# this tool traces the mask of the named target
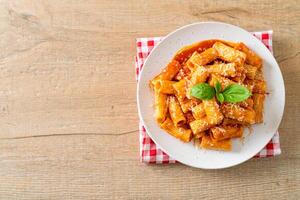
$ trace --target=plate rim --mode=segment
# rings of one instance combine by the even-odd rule
[[[178,28],[171,32],[165,36],[163,36],[163,38],[159,43],[159,44],[155,46],[145,60],[143,65],[145,66],[151,56],[150,56],[160,45],[164,40],[168,38],[172,35],[181,30],[187,28],[191,26],[207,24],[225,25],[234,28],[241,30],[243,32],[256,40],[261,43],[262,43],[259,39],[254,36],[248,31],[238,26],[222,22],[214,21],[206,21],[204,22],[197,22],[185,25]],[[171,153],[163,148],[162,148],[160,144],[156,142],[153,138],[152,134],[144,120],[144,119],[141,113],[140,103],[139,96],[141,84],[139,80],[142,75],[144,71],[144,66],[140,71],[139,75],[138,76],[137,91],[136,95],[137,99],[137,103],[139,120],[141,120],[142,123],[145,128],[147,133],[157,146],[160,149],[166,153],[171,157],[177,161],[176,156],[170,155],[173,153]],[[280,78],[282,81],[283,85],[283,89],[282,93],[283,97],[283,106],[281,109],[281,114],[279,122],[276,127],[277,131],[282,121],[283,116],[285,107],[285,99],[286,101],[285,92],[285,85],[282,73],[278,63],[275,58],[273,54],[270,51],[265,45],[262,45],[263,47],[269,55],[270,56],[274,59],[276,66],[279,70],[279,74]],[[254,156],[259,152],[262,150],[260,150],[253,155],[247,156],[239,162],[225,166],[217,167],[206,167],[193,165],[191,162],[179,161],[178,162],[186,165],[192,167],[200,169],[223,169],[233,167],[241,164],[252,158]],[[276,130],[272,135],[271,139],[273,138],[276,132]],[[259,31],[255,31],[253,32],[257,32]]]

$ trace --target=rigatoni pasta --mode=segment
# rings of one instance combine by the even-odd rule
[[[190,69],[197,68],[199,66],[203,66],[213,61],[217,58],[217,52],[214,48],[210,48],[201,53],[197,53],[197,51],[195,51],[187,62],[188,65]]]
[[[167,94],[175,94],[175,90],[173,86],[176,82],[174,81],[172,81],[159,79],[155,81],[153,81],[153,83],[154,87],[157,92]]]
[[[175,96],[169,96],[169,112],[172,120],[175,126],[177,127],[184,124],[186,121],[186,119],[182,110],[178,101]]]
[[[200,147],[207,149],[218,150],[226,151],[230,151],[231,149],[232,144],[230,139],[219,140],[213,140],[210,135],[205,134],[201,139]]]
[[[235,49],[236,49],[245,53],[246,54],[246,58],[245,62],[249,64],[258,67],[256,68],[261,68],[262,64],[262,59],[250,49],[243,43],[241,43],[243,42],[239,43],[235,45]]]
[[[219,106],[216,101],[214,97],[212,100],[203,100],[203,105],[207,118],[209,124],[212,125],[216,125],[222,122],[224,116],[223,115],[220,110]]]
[[[184,142],[189,142],[191,139],[192,133],[190,129],[186,129],[182,127],[178,127],[174,126],[174,124],[170,118],[166,118],[166,120],[162,123],[161,124],[161,128],[162,128],[168,132],[168,133],[181,140]]]
[[[215,48],[218,53],[218,56],[223,60],[227,62],[235,62],[233,63],[243,64],[246,58],[246,54],[240,51],[234,49],[220,42],[216,42],[213,46],[214,50]]]
[[[218,63],[211,65],[207,66],[209,72],[221,75],[227,77],[235,77],[237,74],[236,63]]]
[[[162,123],[166,118],[168,109],[167,96],[166,94],[160,93],[156,91],[155,92],[155,117],[158,123]]]
[[[176,53],[174,57],[164,70],[150,81],[150,87],[154,90],[155,100],[155,117],[160,127],[173,136],[184,142],[188,142],[194,139],[196,144],[202,148],[215,150],[230,151],[232,147],[231,138],[242,138],[244,127],[257,123],[263,123],[263,116],[264,102],[266,94],[266,83],[263,77],[262,68],[262,59],[243,43],[237,43],[228,41],[214,40],[207,40],[184,47]]]
[[[254,124],[255,122],[255,117],[256,113],[255,112],[252,108],[248,109],[243,108],[236,104],[228,103],[226,103],[221,106],[222,113],[224,113],[225,117],[237,120],[244,123],[250,124]]]
[[[203,103],[201,103],[197,105],[193,107],[192,108],[192,114],[195,119],[200,119],[202,118],[206,115]]]
[[[243,128],[239,125],[235,125],[231,126],[227,125],[220,125],[222,126],[218,126],[211,128],[211,135],[212,139],[219,141],[221,140],[239,137],[241,137],[243,133]]]
[[[255,112],[255,122],[258,123],[262,123],[263,121],[263,103],[265,99],[265,95],[263,94],[259,94],[255,93],[254,95],[253,93],[253,108]]]
[[[193,121],[189,124],[191,129],[194,134],[195,135],[196,135],[207,130],[212,126],[209,122],[208,118],[206,117],[202,117],[204,118],[198,119]]]

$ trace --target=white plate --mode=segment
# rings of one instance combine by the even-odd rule
[[[205,22],[188,25],[180,28],[166,36],[153,50],[147,59],[141,72],[138,85],[137,98],[139,114],[148,134],[159,147],[173,158],[180,162],[193,167],[208,169],[216,169],[230,167],[241,163],[251,158],[259,152],[270,140],[278,129],[283,113],[285,102],[285,90],[282,75],[279,67],[273,56],[265,46],[256,38],[253,35],[241,28],[228,24],[216,22]],[[227,152],[198,149],[191,143],[184,143],[173,137],[161,129],[159,127],[154,118],[154,95],[152,90],[148,86],[149,81],[161,71],[168,63],[177,51],[184,46],[207,39],[222,39],[232,41],[240,41],[244,43],[263,58],[264,74],[267,84],[269,94],[266,98],[265,103],[264,124],[253,125],[253,131],[250,135],[248,129],[244,132],[246,136],[243,143],[238,140],[233,141],[233,151]]]

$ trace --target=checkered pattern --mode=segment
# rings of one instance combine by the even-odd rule
[[[142,162],[149,163],[174,163],[177,161],[170,157],[156,146],[156,145],[149,136],[146,131],[141,122],[140,122],[139,126],[140,138],[140,157]],[[138,81],[139,77],[139,73],[143,66],[145,60],[151,51],[163,38],[161,37],[153,37],[149,38],[138,38],[136,43],[137,47],[137,54],[135,58],[136,74],[136,80]],[[269,143],[254,157],[260,158],[263,157],[269,157],[281,154],[279,139],[279,135],[277,131],[276,133]],[[256,37],[273,53],[272,44],[272,35],[273,31],[265,31],[261,32],[253,32],[252,34]]]

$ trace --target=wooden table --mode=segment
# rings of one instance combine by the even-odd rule
[[[0,199],[176,199],[271,199],[300,199],[300,107],[299,103],[300,73],[300,12],[300,1],[232,1],[189,1],[184,4],[176,1],[124,1],[76,0],[1,0],[0,5],[0,174]],[[138,121],[136,102],[136,88],[134,64],[135,46],[135,37],[162,36],[183,25],[195,22],[212,20],[231,23],[252,31],[274,29],[274,53],[283,73],[286,87],[286,104],[284,117],[280,126],[282,155],[274,158],[254,159],[236,167],[223,170],[199,170],[179,164],[161,165],[146,165],[139,162]]]

